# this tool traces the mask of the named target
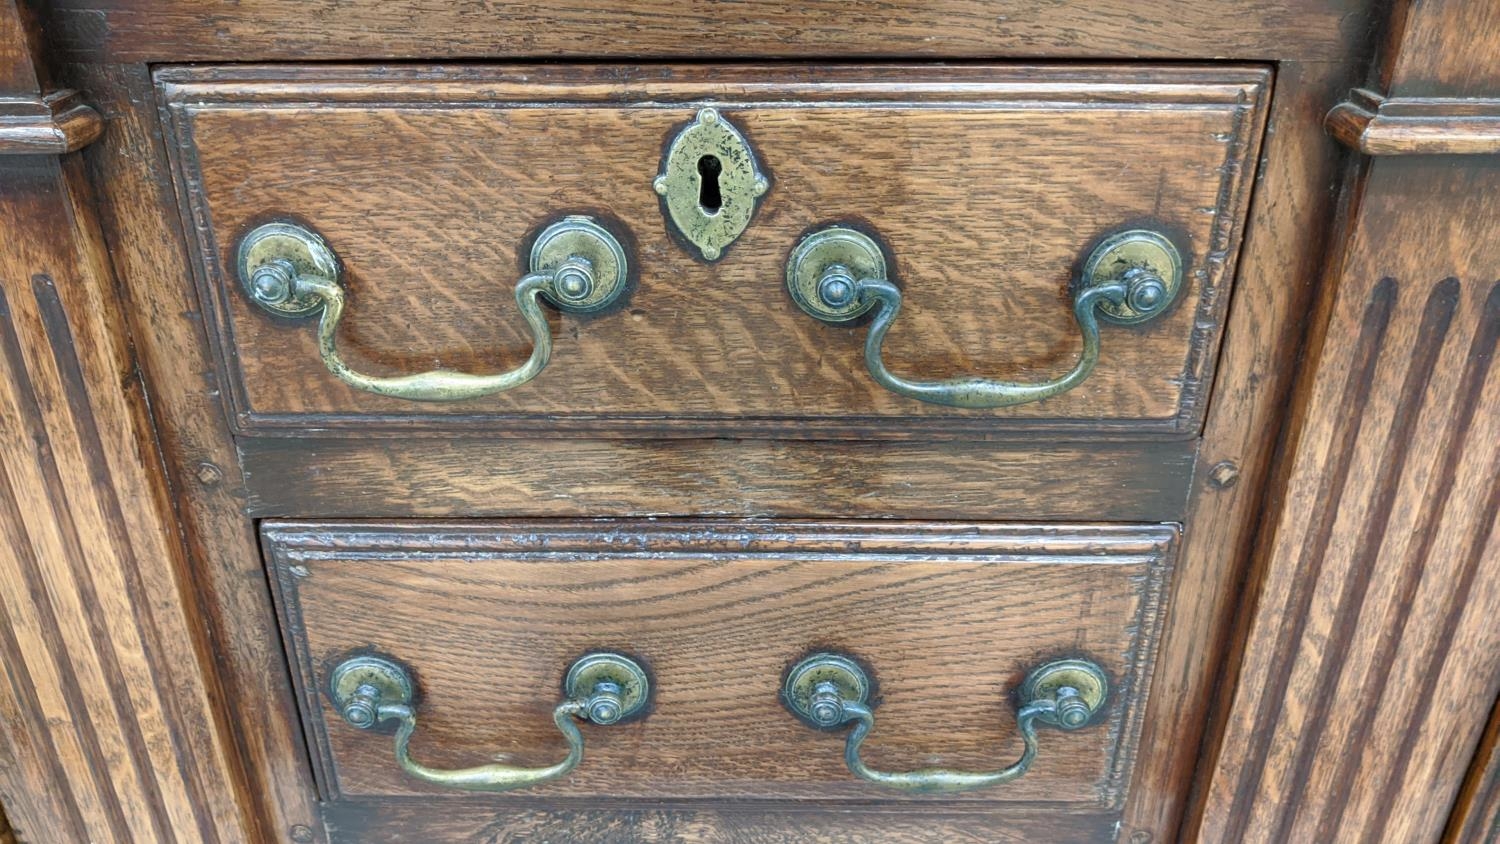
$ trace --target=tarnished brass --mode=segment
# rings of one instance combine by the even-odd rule
[[[1109,686],[1103,670],[1089,660],[1067,659],[1048,662],[1032,670],[1023,683],[1017,701],[1017,726],[1025,746],[1018,761],[995,771],[969,772],[930,768],[901,772],[880,771],[869,768],[861,758],[861,747],[875,724],[869,697],[870,681],[858,663],[844,655],[822,652],[803,659],[789,672],[782,689],[782,701],[798,718],[817,729],[830,730],[853,722],[854,726],[846,739],[845,760],[848,768],[857,778],[904,791],[926,793],[966,791],[1005,783],[1025,775],[1039,753],[1035,726],[1041,724],[1072,732],[1092,724],[1108,702]]]
[[[471,399],[509,390],[534,379],[549,362],[552,344],[550,331],[538,299],[544,297],[560,310],[573,313],[595,312],[616,303],[627,289],[628,263],[623,247],[611,233],[587,216],[570,216],[546,228],[538,237],[530,253],[530,272],[515,285],[515,300],[535,339],[529,360],[509,372],[481,375],[440,370],[402,376],[373,376],[351,370],[338,352],[336,338],[346,301],[339,263],[333,251],[320,236],[303,227],[287,223],[268,223],[253,230],[241,241],[238,252],[238,275],[248,297],[264,310],[283,317],[304,318],[321,312],[318,330],[320,355],[328,371],[348,385],[374,394],[415,401],[447,402]]]
[[[663,197],[669,220],[681,236],[698,249],[704,260],[715,261],[748,227],[758,201],[769,189],[770,181],[759,169],[753,150],[738,130],[714,108],[703,108],[698,111],[695,118],[674,137],[665,155],[660,173],[653,182],[654,190]]]
[[[1109,299],[1100,300],[1097,306],[1102,318],[1112,323],[1124,325],[1144,323],[1158,316],[1178,295],[1183,279],[1183,269],[1180,254],[1170,241],[1159,233],[1147,230],[1128,230],[1108,236],[1091,252],[1083,267],[1081,286],[1097,286],[1114,279],[1123,279],[1131,283],[1129,295],[1119,302]],[[1138,280],[1151,279],[1151,283],[1142,285]]]
[[[844,324],[877,307],[865,341],[866,366],[872,378],[891,392],[926,402],[964,408],[1000,408],[1043,400],[1079,386],[1092,372],[1100,357],[1099,319],[1121,324],[1138,324],[1157,317],[1169,307],[1181,290],[1183,271],[1180,255],[1170,241],[1155,232],[1135,230],[1118,233],[1103,241],[1088,257],[1073,290],[1073,312],[1083,336],[1083,352],[1071,372],[1045,382],[1009,382],[970,376],[938,380],[917,380],[895,375],[885,365],[882,355],[883,341],[902,304],[901,290],[888,280],[883,252],[869,235],[841,226],[829,226],[807,235],[793,251],[787,263],[787,288],[794,301],[808,314],[829,324]]]
[[[399,766],[410,776],[429,783],[465,791],[501,792],[540,784],[566,775],[583,760],[584,739],[575,718],[609,726],[642,712],[649,698],[649,679],[643,668],[631,658],[608,652],[585,655],[571,666],[564,684],[566,698],[553,709],[553,720],[567,741],[568,753],[562,761],[546,767],[526,768],[494,763],[454,770],[430,768],[410,758],[409,743],[418,723],[413,704],[414,688],[409,671],[392,660],[372,655],[355,656],[337,665],[330,676],[329,692],[346,724],[368,731],[387,721],[396,720],[395,755]]]

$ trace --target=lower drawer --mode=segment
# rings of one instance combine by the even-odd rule
[[[634,799],[656,805],[718,800],[765,807],[885,803],[990,806],[1026,804],[1055,813],[1113,814],[1127,786],[1177,529],[1174,525],[1121,526],[1071,525],[1034,526],[879,523],[804,524],[586,521],[477,524],[264,523],[263,533],[317,779],[329,804],[400,802],[403,816],[444,814],[464,800],[589,806]],[[1064,730],[1045,717],[1035,720],[1038,752],[1028,771],[1003,785],[938,794],[861,780],[846,765],[844,751],[854,720],[820,731],[791,714],[785,688],[795,664],[814,652],[846,656],[866,675],[873,722],[861,758],[874,771],[1003,769],[1023,754],[1017,714],[1029,670],[1069,657],[1097,664],[1108,687],[1103,704],[1079,729]],[[384,659],[408,674],[413,688],[410,757],[433,771],[484,765],[547,766],[564,759],[568,745],[552,714],[565,697],[564,675],[579,656],[610,650],[634,658],[649,677],[649,696],[638,714],[607,726],[574,717],[586,748],[581,764],[554,779],[505,794],[483,794],[423,781],[397,766],[392,738],[399,717],[361,730],[344,719],[353,685],[334,693],[339,666]],[[840,674],[823,691],[848,691]]]

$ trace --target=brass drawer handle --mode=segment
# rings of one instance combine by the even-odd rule
[[[1048,662],[1032,670],[1021,687],[1017,711],[1017,725],[1025,746],[1018,761],[996,771],[970,772],[933,768],[899,772],[880,771],[869,768],[860,757],[862,745],[875,724],[869,697],[872,686],[865,671],[850,657],[832,653],[818,653],[801,660],[788,674],[782,691],[783,701],[795,715],[817,729],[832,729],[854,722],[846,741],[845,760],[848,768],[857,778],[904,791],[926,793],[966,791],[1010,782],[1028,772],[1038,753],[1036,730],[1038,723],[1070,731],[1090,725],[1106,704],[1109,692],[1107,679],[1099,666],[1087,660],[1069,659]]]
[[[583,759],[584,739],[575,718],[609,726],[643,712],[649,697],[649,679],[643,667],[633,659],[616,653],[600,652],[584,656],[571,665],[564,682],[566,698],[553,709],[553,720],[567,741],[568,751],[564,760],[546,767],[530,768],[491,764],[452,770],[432,769],[410,758],[409,743],[417,727],[413,681],[409,672],[396,662],[379,656],[366,655],[349,658],[335,667],[330,679],[331,696],[346,723],[367,731],[386,721],[396,720],[395,755],[400,768],[414,779],[458,790],[478,792],[499,792],[528,787],[556,779],[570,773]]]
[[[881,357],[884,337],[901,309],[902,291],[888,279],[884,254],[872,238],[854,229],[832,225],[807,235],[793,251],[787,265],[787,286],[795,302],[808,314],[828,324],[845,324],[876,308],[865,342],[866,365],[872,379],[890,391],[925,402],[963,408],[999,408],[1039,401],[1075,388],[1091,374],[1100,356],[1099,318],[1118,324],[1139,324],[1155,318],[1168,308],[1182,286],[1182,259],[1170,241],[1158,233],[1142,230],[1123,231],[1103,241],[1090,255],[1073,290],[1073,314],[1083,335],[1083,353],[1071,371],[1055,379],[1041,382],[1009,382],[970,376],[939,380],[914,380],[891,373]]]
[[[353,371],[338,353],[336,335],[347,302],[336,256],[322,238],[306,228],[288,223],[268,223],[253,230],[242,240],[238,252],[238,275],[249,297],[264,310],[283,317],[302,318],[321,313],[318,330],[320,355],[327,370],[349,386],[379,395],[415,401],[447,402],[471,399],[506,391],[533,380],[548,363],[553,345],[550,330],[538,300],[542,296],[564,312],[583,313],[601,310],[615,303],[626,291],[628,266],[624,249],[615,237],[589,217],[573,216],[547,227],[537,239],[530,254],[530,272],[518,281],[513,295],[534,339],[529,359],[509,372],[481,375],[440,370],[402,376],[378,377]]]

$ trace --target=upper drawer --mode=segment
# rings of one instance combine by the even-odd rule
[[[799,435],[993,435],[1037,429],[1171,437],[1199,430],[1259,141],[1268,71],[1258,67],[964,67],[842,68],[172,68],[159,73],[186,212],[201,248],[200,281],[234,424],[241,433],[432,428],[617,431]],[[313,231],[337,260],[288,269],[336,278],[348,301],[321,349],[316,314],[303,323],[270,315],[253,302],[239,264],[247,234],[277,220]],[[582,315],[540,306],[529,325],[517,295],[517,281],[539,267],[555,282],[566,247],[543,266],[532,262],[543,229],[571,215],[588,215],[616,240],[627,270],[618,302]],[[538,334],[552,337],[553,359],[497,394],[453,402],[418,402],[353,388],[337,379],[319,355],[333,347],[350,371],[382,379],[437,369],[493,374],[522,366]],[[932,403],[881,386],[867,370],[867,356],[909,382],[973,377],[1022,384],[1056,382],[1087,354],[1087,322],[1099,322],[1097,365],[1066,392],[1014,406],[974,408]],[[902,301],[881,349],[866,349],[866,336],[894,311],[890,299],[867,299],[864,319],[833,326],[808,316],[788,292],[788,262],[800,259],[807,290],[836,297],[842,290],[823,285],[841,253],[859,284],[881,275]],[[1164,276],[1180,268],[1181,288],[1149,321],[1128,326],[1078,315],[1084,274],[1124,295],[1129,270]],[[804,237],[836,224],[870,237],[864,252],[799,253]],[[1098,245],[1124,230],[1151,230],[1167,245],[1087,261]],[[675,207],[733,235],[714,261]],[[711,107],[728,130],[675,144]],[[924,392],[983,396],[995,385],[969,383]],[[609,250],[591,254],[595,264],[616,262]]]

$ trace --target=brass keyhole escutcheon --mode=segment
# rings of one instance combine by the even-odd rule
[[[744,136],[715,108],[704,108],[672,139],[664,158],[661,171],[653,183],[654,190],[662,197],[668,224],[707,261],[716,261],[747,228],[755,212],[759,199],[770,189],[770,181],[760,170],[754,153]]]

